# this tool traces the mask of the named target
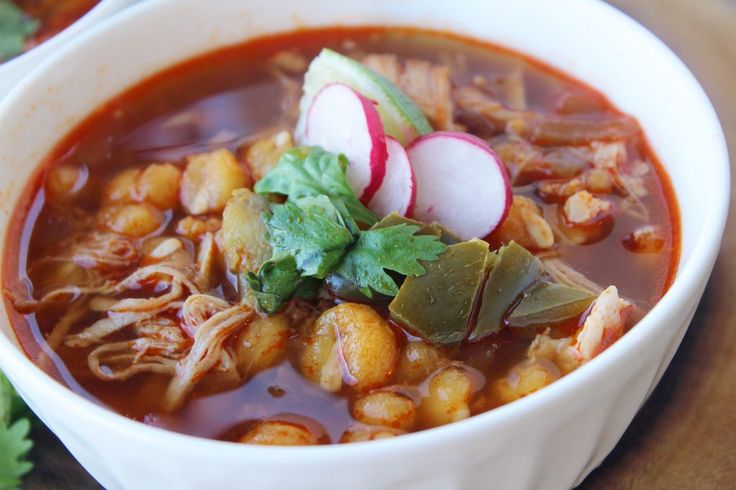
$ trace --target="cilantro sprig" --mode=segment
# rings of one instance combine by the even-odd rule
[[[275,257],[293,256],[297,266],[303,275],[323,279],[339,262],[347,246],[354,242],[355,238],[345,224],[332,202],[325,196],[310,198],[301,198],[294,202],[288,201],[282,205],[275,205],[271,207],[272,214],[266,221],[268,236]]]
[[[294,257],[288,256],[278,259],[272,259],[263,264],[257,274],[251,273],[247,274],[246,278],[261,311],[271,314],[277,311],[292,297],[313,297],[319,284],[318,280],[311,278],[304,278],[298,269]]]
[[[9,0],[0,0],[0,62],[11,58],[19,54],[23,51],[26,39],[37,31],[40,25],[38,21],[34,19],[28,19],[18,7],[14,3]]]
[[[297,200],[304,197],[316,197],[324,195],[332,201],[338,209],[344,208],[354,220],[370,226],[380,218],[361,203],[348,183],[345,175],[349,162],[343,154],[338,155],[328,152],[319,147],[298,147],[285,152],[280,158],[277,165],[255,185],[254,190],[258,193],[264,194],[273,193],[288,196],[290,200]]]
[[[10,489],[19,488],[21,484],[21,478],[32,469],[32,464],[27,460],[27,456],[32,446],[32,442],[28,438],[31,424],[28,418],[23,416],[24,406],[22,401],[4,375],[0,372],[0,489]]]
[[[426,272],[420,261],[434,261],[447,248],[436,236],[418,235],[419,226],[403,224],[377,229],[360,230],[359,223],[369,227],[378,221],[378,216],[363,205],[348,184],[345,174],[348,162],[344,156],[332,154],[318,147],[300,147],[286,152],[275,167],[255,187],[256,192],[264,194],[280,194],[287,197],[286,202],[272,204],[268,215],[264,217],[273,256],[261,266],[257,273],[250,273],[246,277],[261,310],[267,313],[275,313],[292,297],[314,295],[320,283],[330,273],[336,273],[354,284],[370,299],[375,292],[390,296],[397,295],[398,286],[388,271],[406,276],[421,275]]]
[[[388,296],[395,296],[398,292],[398,286],[392,277],[386,273],[386,269],[407,276],[422,276],[426,271],[420,260],[433,261],[447,248],[436,236],[426,235],[416,235],[420,228],[414,225],[400,224],[393,226],[361,232],[353,247],[345,254],[335,271],[346,279],[356,284],[367,297],[372,297],[372,290]]]

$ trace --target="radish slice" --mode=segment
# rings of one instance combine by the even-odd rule
[[[294,133],[299,141],[305,131],[307,111],[317,93],[328,83],[345,83],[370,99],[376,101],[386,134],[396,138],[403,144],[407,144],[420,135],[430,133],[432,128],[421,110],[412,100],[390,81],[361,63],[329,49],[325,48],[312,60],[304,77],[303,94],[300,104],[300,116]]]
[[[418,138],[407,150],[415,174],[417,193],[413,217],[424,222],[437,221],[465,240],[476,237],[483,238],[495,230],[507,216],[512,199],[510,181],[504,164],[486,142],[469,134],[449,131],[439,131]]]
[[[381,120],[374,103],[347,85],[340,83],[334,83],[325,86],[315,97],[308,110],[304,140],[304,144],[311,146],[319,146],[331,152],[344,154],[348,160],[347,179],[357,196],[364,202],[370,201],[382,182],[385,174],[387,154],[386,139]]]
[[[367,206],[382,217],[395,212],[403,216],[410,216],[414,205],[416,194],[416,188],[414,174],[406,151],[398,141],[391,137],[386,137],[388,156],[386,163],[386,173],[382,183]]]

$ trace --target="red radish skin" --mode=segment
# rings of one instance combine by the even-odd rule
[[[447,131],[437,131],[416,139],[407,150],[415,175],[417,192],[414,210],[414,218],[426,222],[437,221],[464,239],[485,237],[495,230],[507,217],[512,199],[510,180],[503,162],[485,141],[466,133]]]
[[[386,142],[388,156],[386,163],[386,173],[381,185],[369,203],[368,207],[381,216],[385,216],[395,211],[404,216],[411,216],[416,198],[416,183],[413,170],[406,151],[399,141],[387,135]]]
[[[308,110],[304,138],[304,144],[311,146],[320,146],[329,152],[345,154],[349,162],[347,178],[352,188],[364,203],[369,202],[380,186],[385,176],[387,155],[386,138],[380,117],[374,102],[363,96],[347,85],[340,83],[332,83],[323,87],[313,100]]]

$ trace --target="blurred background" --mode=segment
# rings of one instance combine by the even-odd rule
[[[719,259],[707,290],[689,332],[661,383],[616,448],[599,469],[593,472],[580,489],[717,489],[736,488],[736,350],[736,321],[731,313],[732,291],[736,290],[736,235],[730,219]],[[729,141],[730,154],[736,157],[736,0],[609,0],[611,4],[633,16],[665,41],[691,68],[707,91],[717,110]],[[74,460],[52,434],[40,427],[33,430],[36,445],[31,454],[36,469],[25,478],[24,489],[95,489],[100,488]],[[708,162],[691,162],[695,165],[704,165]]]

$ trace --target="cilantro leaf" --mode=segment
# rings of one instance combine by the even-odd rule
[[[17,416],[19,412],[18,408],[23,403],[5,376],[0,373],[0,488],[5,489],[19,488],[21,483],[20,478],[32,469],[32,465],[26,458],[28,453],[32,446],[32,442],[28,438],[30,423],[26,417],[13,421],[13,417]]]
[[[11,411],[13,404],[13,399],[16,395],[14,390],[8,379],[0,372],[0,424],[9,425],[11,420]]]
[[[303,198],[295,202],[288,201],[284,204],[272,205],[272,215],[267,218],[268,238],[273,250],[273,257],[293,256],[301,275],[323,279],[335,266],[340,260],[346,249],[355,239],[346,226],[337,209],[326,196]]]
[[[20,478],[31,470],[34,465],[25,459],[33,444],[28,438],[30,430],[30,422],[26,419],[20,419],[8,427],[0,423],[0,488],[4,489],[19,488],[21,482]]]
[[[433,261],[448,248],[435,236],[415,234],[421,229],[414,225],[399,224],[393,226],[362,232],[356,243],[347,253],[335,271],[358,286],[364,294],[371,297],[371,290],[390,296],[395,296],[398,292],[398,286],[392,277],[385,272],[389,270],[408,276],[423,275],[426,271],[420,260]]]
[[[256,274],[251,272],[246,275],[246,279],[258,303],[258,309],[267,314],[273,314],[283,306],[297,290],[302,280],[301,274],[298,270],[294,257],[287,256],[280,259],[272,259],[264,263]]]
[[[36,416],[31,412],[17,393],[8,379],[0,371],[0,424],[4,423],[8,425],[13,421],[19,418],[32,418]]]
[[[262,312],[271,314],[277,311],[292,297],[314,297],[322,279],[335,267],[344,254],[347,246],[353,243],[359,231],[351,216],[344,209],[340,210],[326,195],[312,197],[303,197],[297,200],[271,206],[271,214],[265,217],[265,222],[268,232],[268,239],[273,251],[272,257],[261,266],[257,274],[250,273],[245,277]]]
[[[26,39],[37,31],[40,25],[37,20],[26,18],[21,10],[9,0],[0,0],[0,61],[9,59],[23,52]]]
[[[378,216],[367,208],[361,203],[348,183],[345,173],[349,162],[343,154],[336,155],[326,151],[319,147],[298,147],[285,152],[280,158],[276,166],[254,186],[254,190],[260,194],[273,193],[289,196],[290,201],[305,197],[313,197],[324,195],[334,201],[341,201],[345,208],[356,221],[371,225],[378,221]]]
[[[360,229],[345,205],[344,201],[337,199],[331,199],[330,201],[340,215],[347,229],[356,237],[360,234]]]
[[[284,204],[271,204],[270,212],[263,216],[273,256],[256,272],[245,276],[261,311],[269,314],[277,311],[292,297],[314,297],[328,274],[334,273],[350,282],[369,299],[376,292],[390,296],[397,295],[398,285],[388,272],[405,275],[420,275],[426,272],[420,261],[432,261],[447,248],[435,235],[417,235],[421,226],[402,224],[361,231],[357,223],[373,225],[379,217],[362,205],[350,187],[345,176],[348,162],[344,155],[335,155],[317,147],[299,147],[284,153],[275,167],[254,186],[255,191],[262,194],[280,194],[289,197]]]

